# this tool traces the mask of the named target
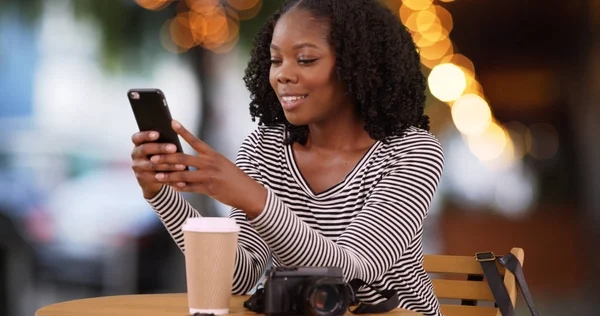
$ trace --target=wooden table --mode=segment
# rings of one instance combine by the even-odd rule
[[[135,295],[113,296],[84,299],[70,301],[54,304],[39,309],[34,316],[80,316],[84,315],[89,316],[185,316],[189,315],[188,303],[186,294],[153,294],[151,295]],[[247,296],[232,296],[229,315],[252,316],[258,315],[246,310],[242,305]],[[421,314],[401,309],[397,309],[389,313],[375,315],[416,316]]]

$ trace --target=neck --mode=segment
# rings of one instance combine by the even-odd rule
[[[308,147],[314,147],[327,150],[354,150],[365,146],[369,146],[373,144],[374,140],[370,138],[368,134],[364,129],[364,121],[352,111],[347,113],[340,113],[333,118],[326,121],[309,124],[309,133],[306,145]]]

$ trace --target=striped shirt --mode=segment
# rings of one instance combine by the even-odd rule
[[[241,228],[237,250],[233,288],[233,294],[245,294],[257,284],[271,258],[273,266],[336,266],[342,268],[347,281],[358,278],[372,285],[378,290],[393,289],[399,293],[400,307],[430,315],[440,315],[438,301],[434,294],[431,280],[423,268],[423,252],[422,245],[423,223],[442,174],[444,158],[442,149],[436,138],[427,131],[412,127],[402,136],[388,137],[385,142],[377,141],[360,160],[343,181],[320,193],[313,192],[303,177],[295,161],[292,146],[284,145],[284,126],[260,126],[243,141],[235,163],[246,173],[267,188],[268,194],[263,213],[249,221],[244,212],[234,208],[230,214]],[[182,225],[187,218],[201,216],[178,192],[165,185],[154,198],[148,200],[179,247],[184,251]],[[359,290],[359,298],[365,303],[376,303],[382,301],[381,297],[370,289]]]

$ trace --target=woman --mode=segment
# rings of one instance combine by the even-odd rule
[[[174,145],[151,143],[159,137],[155,131],[134,134],[133,168],[144,194],[178,245],[183,250],[183,235],[180,227],[187,218],[200,216],[178,192],[194,192],[207,195],[232,207],[231,216],[241,226],[233,288],[233,293],[242,294],[255,287],[271,257],[275,266],[340,266],[348,280],[359,278],[379,289],[396,289],[400,297],[400,307],[431,315],[439,315],[439,306],[430,281],[422,266],[422,241],[423,223],[443,169],[443,155],[440,143],[428,132],[429,120],[424,114],[425,80],[420,71],[419,55],[410,34],[391,12],[374,0],[292,0],[286,2],[270,19],[256,37],[245,80],[251,95],[250,113],[259,120],[259,127],[245,139],[234,164],[192,135],[175,120],[172,128],[197,151],[197,155],[176,154]],[[361,290],[359,297],[366,303],[376,302],[380,297],[369,290]],[[183,171],[184,166],[194,167],[198,171]]]

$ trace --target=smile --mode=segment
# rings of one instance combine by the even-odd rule
[[[303,95],[299,96],[282,96],[281,98],[281,102],[284,109],[284,110],[289,111],[293,110],[300,106],[305,101],[308,96],[309,95]]]

